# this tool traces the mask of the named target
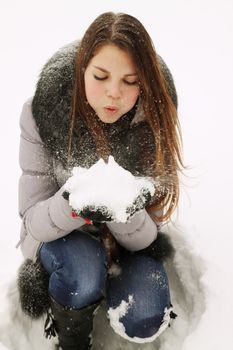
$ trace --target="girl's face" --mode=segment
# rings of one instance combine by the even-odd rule
[[[132,108],[135,104],[139,95],[139,87],[136,67],[130,55],[126,52],[114,45],[108,44],[99,49],[87,66],[84,76],[86,97],[89,104],[94,110],[101,121],[105,123],[114,123]]]

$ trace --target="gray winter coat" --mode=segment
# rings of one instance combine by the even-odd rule
[[[21,135],[20,142],[20,166],[22,170],[22,174],[19,181],[19,213],[22,219],[21,236],[20,242],[23,254],[25,258],[35,258],[41,243],[55,240],[68,234],[73,230],[81,228],[86,222],[80,217],[74,219],[71,215],[71,208],[66,200],[61,196],[64,191],[63,185],[60,189],[54,174],[53,161],[48,155],[41,139],[34,119],[31,110],[31,99],[24,104],[20,120]],[[134,216],[131,221],[125,224],[117,223],[108,223],[107,225],[119,244],[130,250],[139,250],[146,247],[155,240],[157,233],[157,229],[156,225],[145,210]]]
[[[20,153],[19,157],[22,174],[19,181],[19,213],[22,220],[22,224],[19,244],[25,258],[36,258],[41,243],[52,241],[65,236],[76,229],[83,229],[85,222],[81,217],[73,218],[71,214],[71,209],[67,200],[62,197],[64,190],[63,186],[70,174],[61,161],[63,152],[64,135],[66,134],[72,86],[72,72],[76,45],[72,44],[56,53],[44,67],[39,80],[34,98],[27,101],[23,107],[20,120],[21,135],[20,142]],[[107,223],[108,227],[119,244],[132,251],[140,250],[150,245],[156,239],[158,227],[144,209],[135,215],[128,223]],[[84,149],[86,154],[91,147],[87,147],[90,138],[85,133],[82,143],[75,142],[79,145],[76,156],[76,165],[86,166],[83,155]],[[164,74],[168,77],[169,85],[172,89],[172,95],[176,104],[176,96],[172,78],[166,66],[166,70]],[[137,123],[143,117],[138,109],[136,114],[130,122],[130,126]],[[127,150],[129,162],[131,160],[130,146]],[[136,142],[132,147],[132,153],[137,151]],[[134,138],[135,131],[130,133],[130,140]],[[117,149],[116,143],[112,150]],[[97,160],[93,157],[92,164]],[[83,147],[83,153],[79,150]]]

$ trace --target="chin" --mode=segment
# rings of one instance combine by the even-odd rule
[[[118,119],[114,120],[107,120],[101,119],[102,122],[107,124],[111,124],[116,122]]]
[[[114,123],[119,119],[121,118],[119,117],[111,118],[107,117],[109,118],[103,117],[98,116],[100,120],[104,123],[110,124]]]

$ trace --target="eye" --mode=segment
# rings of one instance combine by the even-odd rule
[[[132,82],[130,81],[124,80],[124,83],[128,85],[137,85],[138,83],[138,81],[137,80]]]
[[[97,80],[101,80],[99,81],[105,80],[108,78],[106,77],[99,77],[95,75],[94,74],[94,78]]]

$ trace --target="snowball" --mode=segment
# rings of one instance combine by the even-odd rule
[[[133,204],[137,198],[137,197],[141,195],[143,200],[143,194],[145,191],[149,192],[152,197],[155,191],[153,179],[142,177],[136,177],[126,170],[117,164],[112,156],[110,156],[106,164],[103,159],[101,159],[91,167],[88,169],[80,167],[74,167],[72,171],[72,176],[67,181],[64,186],[66,191],[70,192],[69,203],[74,210],[78,213],[82,211],[84,207],[107,208],[116,222],[126,222],[128,218],[127,208]]]

